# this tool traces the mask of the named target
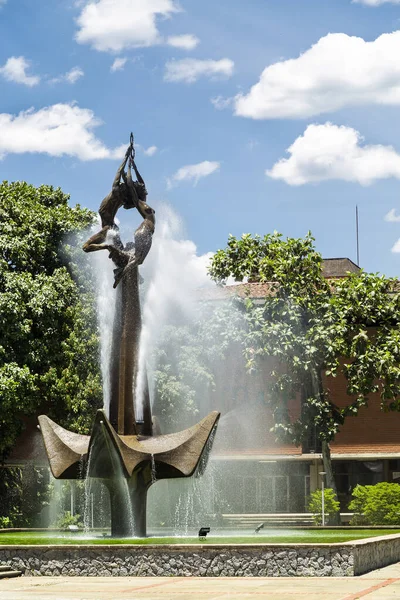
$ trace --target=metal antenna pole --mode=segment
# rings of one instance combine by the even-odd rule
[[[360,266],[359,247],[359,226],[358,209],[358,205],[356,205],[356,237],[357,257],[357,265]]]

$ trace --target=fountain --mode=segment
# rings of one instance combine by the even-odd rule
[[[296,462],[290,480],[286,461],[270,460],[264,449],[268,444],[268,425],[263,408],[265,382],[262,378],[250,387],[243,379],[234,354],[230,356],[229,370],[224,371],[216,360],[213,366],[219,377],[217,391],[220,402],[228,399],[219,428],[220,447],[229,449],[223,461],[214,460],[215,478],[211,477],[212,469],[208,469],[207,502],[203,502],[206,518],[196,521],[196,531],[202,526],[212,525],[212,537],[193,537],[193,520],[189,523],[189,513],[199,516],[199,507],[194,504],[201,498],[201,490],[195,487],[186,494],[174,495],[174,486],[191,483],[182,479],[173,484],[167,480],[152,489],[161,491],[154,512],[157,516],[158,535],[149,540],[128,538],[146,536],[146,512],[147,492],[156,481],[187,477],[204,472],[220,413],[212,412],[195,426],[177,433],[162,436],[153,418],[144,358],[149,346],[155,346],[165,300],[159,290],[176,289],[168,267],[155,269],[157,276],[149,286],[152,298],[159,303],[156,310],[148,310],[152,302],[147,302],[142,325],[139,291],[139,268],[149,252],[155,225],[154,210],[147,204],[144,183],[134,164],[133,139],[114,180],[113,189],[100,206],[102,229],[83,245],[86,252],[107,250],[115,265],[115,311],[105,310],[102,356],[108,358],[109,369],[103,372],[105,409],[97,412],[90,436],[76,434],[61,427],[45,416],[38,417],[52,473],[57,480],[86,478],[85,522],[91,529],[105,526],[96,504],[102,504],[93,482],[102,481],[101,495],[110,493],[111,531],[115,539],[81,536],[71,531],[0,531],[0,562],[27,575],[140,576],[230,576],[352,576],[383,566],[400,558],[400,537],[380,531],[353,531],[349,528],[317,531],[313,528],[267,529],[261,511],[275,511],[277,498],[287,499],[284,511],[292,510],[297,488],[289,482],[303,483],[309,471],[306,461]],[[135,233],[135,246],[122,244],[114,221],[118,209],[122,207],[139,211],[144,220]],[[165,538],[164,518],[157,509],[168,505],[168,495],[172,500],[177,521],[185,521],[185,537]],[[243,512],[251,531],[237,531]],[[158,253],[165,265],[168,261],[164,246]],[[71,514],[76,506],[76,498],[71,489]],[[227,498],[241,499],[241,504],[227,503]],[[184,268],[179,267],[179,279],[186,279]],[[379,536],[366,544],[362,536]],[[252,466],[246,459],[250,449],[253,453]],[[109,325],[112,311],[114,315],[111,335]],[[132,181],[131,168],[135,169],[137,180]],[[150,493],[149,508],[156,498]],[[208,324],[211,312],[207,307],[206,318]],[[229,326],[224,327],[224,344]]]
[[[110,496],[112,537],[146,536],[146,511],[147,491],[157,480],[192,476],[196,472],[204,469],[206,458],[220,414],[214,411],[192,427],[177,433],[162,435],[153,421],[145,367],[139,359],[141,324],[141,310],[139,294],[139,267],[144,261],[150,249],[155,226],[155,212],[146,202],[147,193],[144,182],[136,166],[132,133],[130,144],[115,177],[110,194],[102,201],[99,211],[103,228],[83,245],[84,252],[107,250],[114,264],[114,287],[116,291],[116,307],[113,326],[110,361],[110,386],[109,415],[103,410],[98,410],[90,436],[74,433],[63,428],[43,414],[38,418],[52,474],[57,479],[78,479],[85,476],[101,479],[108,489]],[[118,210],[122,206],[127,209],[135,208],[144,220],[134,233],[134,243],[122,244],[114,219]],[[132,177],[132,166],[137,178],[135,182]]]

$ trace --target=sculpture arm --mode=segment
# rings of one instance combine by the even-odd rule
[[[148,209],[151,209],[154,214],[154,212],[151,208],[147,203],[140,199],[136,191],[132,178],[131,165],[133,165],[136,175],[140,180],[138,179],[139,183],[144,184],[144,182],[139,173],[133,160],[133,159],[129,162],[127,176],[128,186],[131,193],[132,200],[135,206],[144,220],[149,217]]]
[[[138,211],[143,218],[144,219],[149,219],[153,220],[155,218],[151,216],[155,214],[155,211],[145,202],[141,200],[138,200],[138,203],[136,207]]]
[[[125,154],[125,156],[122,162],[117,171],[114,179],[112,188],[114,189],[118,188],[120,182],[121,176],[125,179],[125,175],[124,170],[132,149],[132,146],[130,145],[127,150]]]
[[[138,208],[139,199],[135,188],[132,180],[131,163],[133,161],[129,161],[127,173],[123,172],[123,177],[129,191],[130,197],[133,207]],[[128,205],[123,207],[128,208]]]
[[[138,170],[134,160],[132,158],[131,162],[135,172],[138,182],[144,185],[145,185],[145,183]]]

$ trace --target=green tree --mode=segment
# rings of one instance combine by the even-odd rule
[[[38,518],[42,510],[49,502],[49,491],[48,478],[46,470],[34,467],[32,463],[28,463],[22,468],[18,467],[0,468],[0,528],[13,527],[37,527],[41,525],[40,521]]]
[[[236,301],[221,303],[199,301],[194,315],[185,322],[168,324],[163,330],[161,338],[154,349],[152,377],[155,384],[155,411],[163,423],[163,429],[175,431],[179,420],[179,426],[184,427],[194,423],[195,419],[202,418],[206,414],[200,414],[202,408],[207,411],[219,405],[216,396],[216,381],[218,372],[224,369],[224,363],[227,355],[239,351],[241,357],[241,342],[243,335],[242,331],[244,324],[242,306],[239,310]],[[244,377],[246,372],[243,367]]]
[[[315,250],[314,241],[310,233],[303,239],[284,238],[276,232],[263,237],[244,234],[240,240],[230,235],[226,249],[218,251],[212,259],[210,273],[213,279],[223,284],[230,275],[239,281],[246,277],[252,281],[269,282],[264,302],[254,302],[249,296],[245,301],[247,328],[243,341],[249,371],[263,366],[271,383],[269,400],[275,423],[274,429],[280,438],[289,440],[297,445],[306,444],[314,433],[321,443],[327,486],[337,492],[330,456],[330,444],[348,416],[355,416],[361,407],[366,405],[371,393],[379,391],[383,409],[397,411],[400,376],[399,296],[396,292],[396,281],[381,276],[359,272],[334,283],[326,280],[322,274],[322,256]],[[336,406],[330,394],[329,380],[340,372],[347,378],[347,404],[343,407]],[[290,414],[290,405],[295,397],[300,398],[301,412],[297,418]]]
[[[80,243],[79,232],[93,223],[94,213],[78,206],[69,207],[68,198],[61,190],[46,186],[35,187],[24,182],[9,183],[4,181],[0,186],[0,456],[4,457],[14,444],[27,417],[44,412],[59,422],[76,431],[86,431],[95,409],[101,405],[101,385],[98,364],[98,341],[93,292],[89,272],[85,271],[84,256],[79,267],[76,258]]]
[[[311,493],[308,502],[308,509],[313,515],[313,519],[316,525],[322,525],[322,499],[324,502],[324,507],[325,523],[329,525],[331,521],[335,522],[340,509],[340,504],[336,499],[335,492],[330,488],[324,488],[324,495],[322,498],[322,490],[318,489]]]

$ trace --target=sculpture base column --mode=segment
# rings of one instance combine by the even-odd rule
[[[147,523],[146,517],[147,505],[147,493],[151,483],[151,470],[148,464],[146,467],[137,471],[130,480],[125,479],[119,480],[111,479],[104,482],[108,488],[110,496],[111,518],[111,533],[112,537],[120,538],[127,537],[146,537]]]

